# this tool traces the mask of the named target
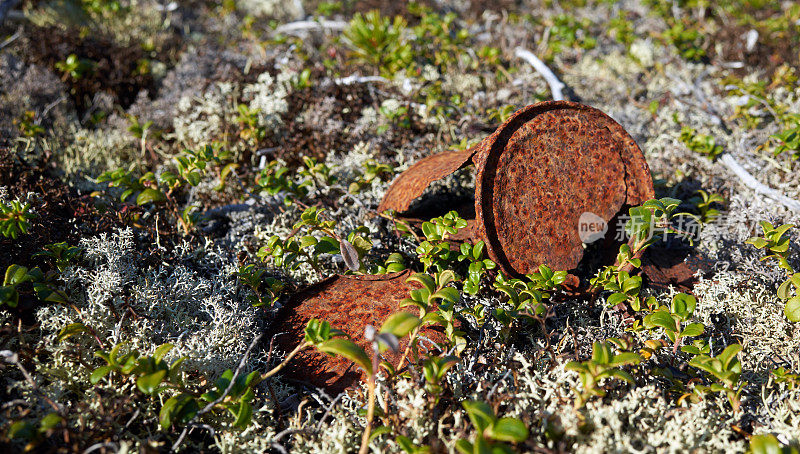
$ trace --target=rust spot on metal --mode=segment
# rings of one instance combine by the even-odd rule
[[[447,151],[427,157],[417,162],[404,172],[395,180],[387,191],[378,209],[381,213],[387,210],[394,210],[398,212],[406,211],[414,200],[418,198],[431,183],[453,173],[466,164],[475,152],[475,147],[460,151]]]
[[[637,205],[654,196],[652,180],[641,150],[619,124],[596,108],[565,101],[551,101],[528,106],[518,111],[492,134],[477,145],[472,157],[477,171],[475,194],[476,230],[474,236],[486,241],[488,254],[504,272],[514,275],[531,273],[542,263],[560,270],[574,270],[583,255],[583,245],[578,233],[578,220],[583,212],[590,212],[608,222],[626,205]],[[380,207],[389,206],[400,211],[410,206],[411,199],[396,205],[395,183],[407,188],[409,179],[416,182],[414,194],[421,194],[427,185],[436,179],[430,173],[425,179],[421,173],[428,165],[421,167],[415,165],[401,175],[390,188]],[[424,159],[437,162],[437,178],[445,176],[444,170],[461,168],[466,152],[462,154],[440,154]]]
[[[390,314],[403,310],[416,314],[414,308],[401,309],[400,302],[418,285],[405,282],[412,272],[407,270],[391,274],[354,276],[336,275],[308,287],[293,295],[281,315],[275,340],[276,345],[287,352],[293,349],[304,339],[304,330],[309,320],[315,318],[329,322],[333,328],[341,329],[357,344],[369,352],[368,344],[364,339],[364,327],[369,324],[379,328]],[[286,367],[286,376],[307,382],[334,392],[339,392],[364,379],[362,371],[349,360],[324,354],[310,347],[297,355]],[[432,327],[427,327],[420,330],[420,335],[437,343],[445,341],[444,333]],[[401,340],[399,353],[388,351],[383,354],[384,358],[396,367],[408,342],[408,338]],[[431,342],[420,342],[421,347],[431,348]]]

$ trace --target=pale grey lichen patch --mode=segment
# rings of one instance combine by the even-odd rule
[[[19,120],[26,111],[33,112],[42,125],[51,128],[58,134],[68,133],[70,127],[77,123],[77,116],[72,102],[68,99],[66,86],[52,71],[39,65],[28,65],[23,60],[8,53],[1,53],[0,58],[0,109],[3,113],[0,117],[0,136],[7,138],[12,138],[19,135],[18,128],[13,124],[14,120]]]
[[[209,244],[200,249],[186,244],[176,250],[172,262],[154,266],[142,266],[144,258],[136,247],[132,230],[126,229],[114,235],[102,235],[84,240],[88,265],[68,268],[63,278],[74,299],[78,314],[69,306],[54,305],[41,308],[36,315],[44,329],[56,332],[71,323],[82,323],[93,328],[99,337],[112,345],[124,342],[146,354],[162,343],[172,343],[175,347],[171,355],[187,357],[187,364],[213,375],[233,366],[258,332],[261,322],[256,309],[237,295],[235,268],[221,252]],[[56,352],[63,347],[47,345]]]
[[[716,273],[711,279],[701,279],[695,287],[699,300],[695,314],[707,327],[715,327],[718,332],[731,333],[730,337],[722,336],[712,338],[712,342],[725,343],[741,343],[744,348],[741,358],[743,369],[743,379],[752,382],[763,383],[767,378],[768,373],[780,364],[795,371],[800,362],[798,356],[800,349],[800,327],[788,321],[783,312],[784,303],[777,298],[774,289],[768,288],[750,275],[727,271]],[[716,348],[724,348],[724,344]]]
[[[662,397],[662,391],[652,386],[634,389],[622,398],[607,404],[599,401],[588,404],[585,414],[593,430],[588,437],[578,437],[583,452],[654,452],[679,453],[696,451],[709,452],[742,452],[747,445],[730,427],[738,420],[719,409],[725,405],[724,398],[714,397],[686,408],[676,407]]]
[[[800,388],[792,388],[784,384],[770,383],[761,387],[759,396],[755,398],[761,402],[756,411],[763,426],[756,429],[754,433],[771,433],[776,435],[781,442],[787,445],[800,443]]]
[[[248,101],[250,110],[257,112],[260,125],[272,133],[274,133],[282,121],[280,116],[288,110],[288,106],[285,99],[289,91],[289,84],[294,72],[283,70],[274,79],[267,71],[259,75],[256,83],[246,85],[243,89],[243,98]]]
[[[174,134],[176,139],[188,147],[192,147],[209,144],[214,140],[220,139],[223,135],[226,123],[234,121],[235,109],[235,87],[232,83],[218,82],[207,89],[200,95],[184,95],[178,102],[176,115],[173,121]]]
[[[573,452],[662,452],[677,453],[698,450],[711,452],[744,450],[745,444],[729,426],[736,419],[718,410],[724,403],[724,399],[712,397],[705,401],[687,406],[677,406],[665,398],[663,390],[653,385],[632,388],[608,398],[595,400],[588,403],[585,409],[577,410],[572,407],[571,387],[579,387],[576,374],[564,370],[562,364],[548,371],[541,371],[520,354],[515,357],[523,366],[519,370],[519,388],[513,391],[514,399],[510,403],[516,415],[532,414],[550,422],[531,429],[543,437],[544,431],[555,427]],[[551,440],[548,447],[555,448],[558,444]]]
[[[284,20],[298,20],[303,18],[305,14],[303,3],[298,0],[240,0],[236,2],[237,8],[248,14],[261,18],[266,17]]]

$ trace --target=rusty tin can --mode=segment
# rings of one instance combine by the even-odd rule
[[[581,233],[583,218],[601,221],[606,226],[626,206],[638,205],[654,196],[653,182],[642,152],[633,139],[616,121],[594,107],[566,101],[550,101],[527,106],[517,111],[492,134],[472,148],[461,151],[447,151],[423,159],[398,176],[387,191],[378,209],[405,212],[431,183],[473,162],[476,168],[474,240],[484,240],[489,255],[505,273],[512,275],[532,273],[541,263],[558,270],[574,270],[583,256],[584,246]]]

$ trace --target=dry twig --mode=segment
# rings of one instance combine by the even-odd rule
[[[549,67],[531,52],[518,46],[515,50],[515,56],[524,60],[532,66],[547,82],[550,88],[553,100],[564,100],[563,89],[567,86],[562,82],[561,82],[553,72],[549,68]]]

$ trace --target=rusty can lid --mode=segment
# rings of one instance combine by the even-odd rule
[[[518,111],[490,136],[480,143],[473,159],[477,168],[475,207],[479,231],[486,244],[488,253],[503,271],[515,275],[533,272],[540,263],[558,270],[570,270],[575,268],[582,257],[584,247],[579,232],[581,216],[590,213],[589,218],[607,223],[626,205],[637,205],[653,197],[654,191],[649,169],[641,151],[634,141],[619,124],[598,109],[567,101],[551,101],[528,106]]]
[[[310,319],[327,320],[333,328],[340,329],[358,345],[370,352],[370,345],[364,338],[365,325],[373,325],[378,329],[390,315],[403,309],[402,302],[412,290],[419,287],[417,283],[407,281],[411,274],[410,270],[380,275],[335,275],[307,287],[293,294],[277,318],[275,329],[275,344],[284,351],[291,351],[304,341],[305,328]],[[363,377],[363,372],[350,361],[342,357],[328,355],[316,349],[304,349],[284,368],[289,376],[335,392],[339,392],[359,382]],[[401,339],[399,352],[388,351],[382,354],[385,359],[397,367],[409,339]],[[442,331],[427,325],[419,332],[434,342],[443,342],[445,337]],[[428,342],[427,347],[433,347]]]

